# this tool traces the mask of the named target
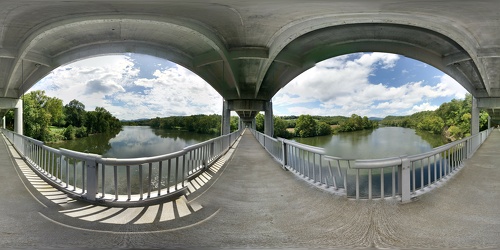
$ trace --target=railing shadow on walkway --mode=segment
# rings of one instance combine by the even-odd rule
[[[494,129],[490,128],[475,135],[435,148],[428,152],[416,155],[364,160],[348,159],[327,155],[323,148],[315,147],[280,138],[273,138],[255,130],[250,130],[259,142],[282,166],[284,170],[289,170],[304,180],[320,188],[341,196],[358,199],[390,198],[399,200],[403,203],[409,202],[414,198],[442,185],[462,168],[465,160],[470,159]]]
[[[125,159],[105,158],[99,155],[78,152],[65,149],[55,149],[47,146],[42,142],[13,132],[2,128],[1,131],[35,173],[52,186],[74,198],[81,199],[91,203],[109,206],[120,206],[127,207],[151,205],[175,199],[189,192],[187,183],[203,173],[230,149],[235,142],[242,134],[243,130],[238,131],[187,147],[180,151],[163,155],[151,157]]]

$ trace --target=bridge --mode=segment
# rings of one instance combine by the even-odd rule
[[[140,6],[134,1],[105,0],[97,2],[48,0],[42,2],[23,0],[4,0],[0,4],[0,117],[9,109],[15,109],[15,130],[22,135],[22,101],[20,97],[42,78],[56,68],[77,60],[99,55],[119,53],[141,53],[164,58],[187,68],[205,80],[224,98],[223,111],[223,134],[229,134],[230,110],[236,111],[244,123],[250,127],[257,112],[265,111],[265,134],[273,136],[272,97],[292,79],[321,61],[335,56],[357,52],[386,52],[400,54],[429,64],[453,77],[474,97],[472,113],[472,134],[479,133],[479,108],[486,109],[495,123],[499,123],[498,108],[500,104],[500,34],[499,1],[485,0],[478,3],[459,1],[417,2],[409,0],[381,1],[360,0],[355,2],[316,0],[305,2],[297,0],[279,0],[259,2],[237,2],[229,0],[199,1],[141,1]]]
[[[500,123],[500,90],[500,18],[498,1],[373,1],[281,0],[261,2],[220,0],[209,1],[127,1],[105,0],[100,2],[7,0],[0,3],[0,116],[13,109],[15,113],[15,133],[3,130],[0,159],[1,173],[0,246],[5,248],[70,247],[106,248],[120,247],[305,247],[492,248],[499,247],[498,176],[496,147],[500,139],[498,131],[479,131],[479,109],[486,109],[494,123]],[[272,138],[273,111],[271,98],[292,79],[324,59],[350,53],[367,51],[396,53],[428,63],[453,77],[473,95],[471,137],[442,147],[425,154],[368,161],[338,158],[325,155],[323,150]],[[57,67],[88,57],[129,52],[157,56],[184,66],[207,81],[223,98],[223,134],[220,138],[189,147],[179,152],[145,159],[108,159],[95,155],[48,148],[43,143],[23,136],[22,96],[37,82]],[[229,133],[229,112],[236,111],[243,122],[252,129],[256,113],[265,111],[265,133]]]
[[[500,171],[496,166],[499,160],[497,146],[500,142],[500,131],[494,131],[477,151],[448,176],[424,188],[431,191],[421,193],[410,202],[402,204],[399,195],[395,198],[357,200],[313,182],[305,175],[298,175],[291,169],[285,172],[281,163],[262,147],[262,134],[256,137],[248,130],[232,144],[226,153],[200,175],[186,182],[186,193],[171,200],[138,206],[104,206],[107,204],[92,204],[62,192],[46,182],[28,160],[23,160],[10,142],[3,136],[0,144],[1,190],[2,202],[0,206],[0,248],[114,248],[118,247],[137,248],[172,248],[176,247],[199,248],[241,247],[260,248],[347,248],[494,248],[499,246],[500,214],[497,208],[500,204],[498,182]]]

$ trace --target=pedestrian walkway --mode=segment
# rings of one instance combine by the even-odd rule
[[[180,247],[193,248],[234,248],[238,247],[265,248],[359,248],[367,247],[388,248],[489,248],[500,247],[500,172],[498,148],[500,144],[500,132],[495,131],[460,172],[443,186],[419,197],[417,201],[402,205],[392,200],[352,200],[327,193],[301,180],[291,173],[283,170],[247,131],[233,150],[224,158],[224,162],[202,176],[189,187],[188,195],[172,202],[141,208],[132,209],[126,212],[109,208],[90,205],[68,199],[36,180],[34,176],[23,168],[19,158],[9,156],[7,143],[0,143],[0,183],[4,186],[0,190],[0,248],[170,248]]]

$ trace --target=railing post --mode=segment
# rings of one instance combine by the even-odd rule
[[[281,140],[282,146],[282,166],[284,170],[286,170],[287,160],[287,149],[286,144],[284,140]]]
[[[87,179],[87,186],[86,199],[91,201],[95,201],[98,187],[98,182],[97,178],[98,172],[97,163],[95,158],[91,158],[87,160],[86,159]]]
[[[411,166],[410,168],[411,163],[409,158],[406,156],[402,156],[401,159],[401,164],[398,168],[398,192],[401,196],[401,202],[404,203],[409,202],[411,198],[410,172]]]

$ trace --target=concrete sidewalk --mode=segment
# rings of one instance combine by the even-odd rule
[[[498,148],[500,144],[500,132],[495,131],[464,168],[444,186],[419,197],[419,200],[404,205],[390,201],[355,201],[324,192],[300,180],[291,173],[283,170],[248,132],[244,134],[236,149],[224,159],[225,163],[208,172],[208,176],[195,185],[181,203],[163,204],[156,208],[146,207],[134,212],[114,211],[100,207],[89,207],[76,201],[56,204],[38,191],[21,172],[22,162],[14,163],[10,157],[5,143],[0,143],[0,182],[3,186],[0,190],[0,248],[174,248],[178,247],[195,248],[346,248],[489,248],[500,247],[500,172]],[[161,220],[161,213],[155,218],[140,224],[142,216],[150,209],[177,211],[170,220]],[[125,223],[106,223],[116,214],[126,214],[130,219]],[[190,214],[180,216],[182,211],[183,201]]]

